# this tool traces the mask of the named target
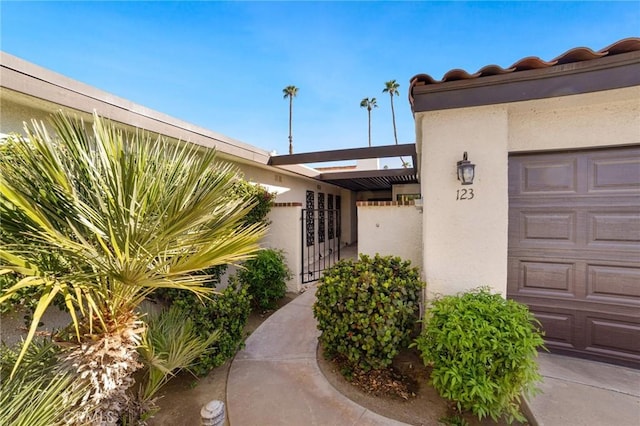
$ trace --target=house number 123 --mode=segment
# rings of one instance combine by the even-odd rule
[[[473,189],[458,189],[457,192],[456,200],[470,200],[474,198],[474,193]]]

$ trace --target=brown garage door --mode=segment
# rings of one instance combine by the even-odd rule
[[[509,244],[508,297],[527,304],[543,325],[548,348],[554,351],[640,368],[640,146],[632,147],[509,156]]]

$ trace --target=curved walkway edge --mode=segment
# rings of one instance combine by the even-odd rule
[[[317,340],[319,334],[312,311],[316,289],[315,285],[269,317],[247,340],[245,349],[237,354],[230,368],[227,386],[227,407],[229,423],[233,426],[274,426],[278,425],[287,426],[307,425],[328,426],[332,425],[377,426],[400,426],[405,424],[379,415],[351,401],[336,390],[326,379],[318,367],[316,358]]]

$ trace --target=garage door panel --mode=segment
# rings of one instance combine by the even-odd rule
[[[576,226],[576,213],[567,211],[533,212],[520,212],[521,216],[521,229],[520,234],[522,240],[532,240],[537,243],[544,242],[544,243],[559,242],[575,244]]]
[[[640,359],[640,324],[589,316],[586,320],[586,334],[587,340],[585,349],[590,352],[612,354],[616,354],[620,352],[625,352],[631,357]]]
[[[581,270],[575,263],[567,262],[562,263],[555,260],[537,259],[515,260],[509,259],[509,275],[518,278],[508,281],[508,296],[514,298],[518,297],[526,299],[525,303],[537,301],[541,298],[545,299],[545,305],[548,300],[563,300],[558,302],[559,307],[568,300],[578,298],[583,299],[584,295],[580,293],[585,290],[576,285],[576,281],[582,279]]]
[[[631,155],[625,159],[615,158],[609,158],[605,159],[595,158],[590,159],[589,166],[590,168],[589,191],[608,191],[613,190],[640,191],[640,155]]]
[[[545,333],[544,337],[545,345],[553,347],[561,347],[567,349],[575,349],[574,342],[575,319],[573,314],[567,313],[562,313],[539,310],[534,306],[531,306],[530,309],[540,323]]]
[[[554,153],[513,155],[509,160],[509,247],[507,296],[526,304],[541,322],[547,334],[546,340],[551,349],[580,356],[640,367],[640,146]]]
[[[629,266],[619,266],[587,264],[587,298],[593,300],[605,301],[609,303],[637,303],[640,307],[640,268]]]
[[[568,193],[577,192],[577,163],[574,159],[564,160],[551,159],[547,161],[538,161],[524,165],[522,168],[520,192],[529,194],[534,193],[555,193],[559,192]]]
[[[574,263],[567,263],[536,261],[520,261],[521,286],[519,286],[523,291],[531,293],[546,293],[553,292],[555,296],[566,297],[575,297],[575,275],[576,267]]]
[[[560,208],[554,209],[512,209],[509,216],[510,220],[509,235],[510,245],[515,247],[544,248],[552,246],[561,249],[573,249],[578,243],[577,239],[578,235],[577,231],[579,218],[576,212]]]
[[[628,247],[632,249],[640,250],[640,213],[636,212],[625,213],[619,210],[615,212],[589,212],[588,217],[589,225],[588,244],[605,244],[617,246]]]

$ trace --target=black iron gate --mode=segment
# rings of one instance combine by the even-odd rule
[[[336,204],[334,209],[334,198],[333,194],[328,194],[328,205],[325,209],[325,193],[318,193],[318,209],[315,208],[314,191],[307,191],[306,209],[302,209],[301,225],[302,229],[302,284],[318,280],[325,269],[330,267],[340,259],[340,197],[336,196]]]

